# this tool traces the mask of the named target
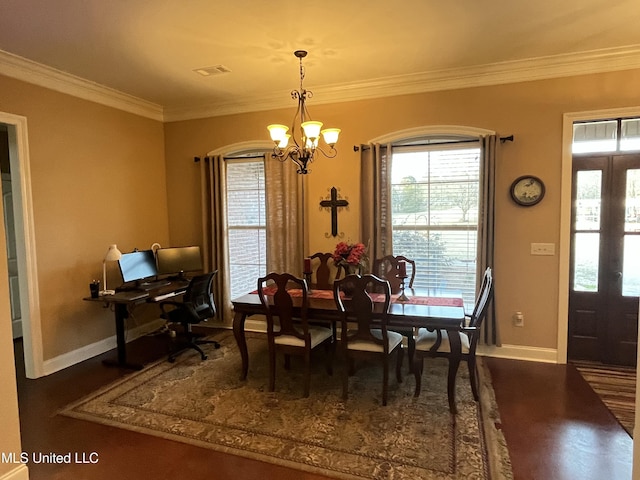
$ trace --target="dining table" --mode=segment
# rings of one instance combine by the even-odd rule
[[[451,351],[449,359],[447,384],[448,400],[451,413],[456,413],[455,398],[455,387],[456,377],[462,354],[459,331],[465,320],[465,311],[461,293],[456,291],[441,289],[406,288],[403,296],[396,294],[392,295],[387,317],[387,327],[397,327],[426,328],[432,330],[440,329],[448,331]],[[249,369],[249,354],[245,334],[245,320],[252,315],[265,315],[265,311],[256,290],[232,300],[234,312],[233,325],[233,332],[241,357],[241,380],[246,380]],[[308,293],[308,319],[333,325],[341,321],[341,315],[337,307],[332,290],[312,289]],[[302,290],[290,290],[294,305],[294,315],[299,312],[302,301]],[[375,313],[380,313],[383,307],[383,294],[371,293]],[[349,301],[347,296],[345,303]]]

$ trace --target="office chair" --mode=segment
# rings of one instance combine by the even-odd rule
[[[182,342],[178,342],[177,347],[170,352],[168,360],[173,363],[177,355],[189,349],[193,349],[199,352],[203,361],[208,357],[198,345],[203,344],[213,344],[216,348],[220,348],[220,344],[216,341],[199,339],[192,331],[191,326],[214,317],[216,312],[212,289],[213,280],[218,270],[214,272],[196,276],[191,279],[183,298],[183,302],[173,301],[166,301],[158,304],[162,312],[161,317],[170,322],[182,324],[184,338]]]

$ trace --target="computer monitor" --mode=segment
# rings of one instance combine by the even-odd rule
[[[128,253],[123,253],[121,257],[118,261],[123,280],[124,283],[133,282],[140,282],[140,281],[157,275],[157,268],[154,255],[152,250],[145,250],[143,251],[136,251]]]
[[[159,275],[176,275],[183,276],[184,273],[191,272],[201,271],[203,267],[200,248],[199,246],[188,246],[184,247],[179,247],[161,248],[156,251],[157,269]]]

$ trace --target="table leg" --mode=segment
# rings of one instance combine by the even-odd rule
[[[125,322],[128,315],[127,305],[123,303],[115,303],[116,342],[117,344],[117,360],[104,360],[103,363],[106,366],[112,366],[136,370],[142,369],[144,365],[138,364],[132,364],[127,361],[127,357],[125,331]]]
[[[248,352],[244,327],[247,314],[236,311],[233,321],[233,333],[240,352],[242,363],[241,380],[246,380],[248,373]]]
[[[448,391],[448,397],[450,412],[455,415],[457,412],[455,397],[455,386],[457,373],[461,359],[461,343],[458,329],[447,330],[451,353],[449,358],[448,381],[447,389]]]

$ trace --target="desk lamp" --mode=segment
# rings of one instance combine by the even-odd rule
[[[106,271],[106,263],[116,261],[121,258],[122,254],[117,247],[116,244],[111,244],[103,260],[103,289],[100,293],[100,295],[111,295],[115,294],[115,290],[107,290]]]

